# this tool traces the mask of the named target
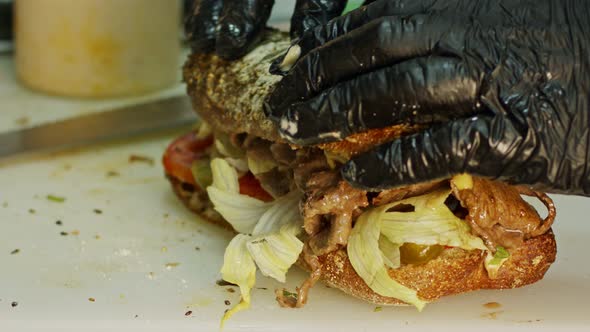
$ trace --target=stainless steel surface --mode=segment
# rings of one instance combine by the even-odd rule
[[[145,134],[168,130],[192,124],[197,120],[187,96],[177,96],[156,101],[78,117],[21,130],[0,133],[0,158],[36,152],[53,151],[81,146],[116,139],[128,138]]]

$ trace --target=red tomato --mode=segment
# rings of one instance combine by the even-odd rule
[[[203,139],[197,139],[195,134],[191,132],[176,139],[169,145],[163,157],[163,163],[166,173],[183,182],[189,183],[196,186],[196,184],[192,174],[191,166],[194,161],[206,155],[204,150],[213,144],[213,137],[209,136]]]
[[[189,133],[174,140],[168,147],[163,157],[163,164],[167,174],[183,182],[197,186],[191,170],[192,163],[200,158],[207,156],[206,149],[212,145],[214,140],[212,136],[202,139],[197,139],[195,133]],[[268,202],[273,200],[272,196],[265,191],[261,186],[259,181],[254,177],[252,173],[248,172],[239,179],[240,193],[246,195]]]
[[[251,197],[256,198],[263,201],[268,202],[273,200],[273,197],[262,188],[259,181],[254,176],[251,172],[248,172],[239,179],[240,194],[247,195]]]

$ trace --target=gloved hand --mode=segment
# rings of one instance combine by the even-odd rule
[[[301,54],[267,101],[265,112],[279,124],[282,135],[292,142],[305,145],[337,140],[357,132],[399,124],[420,124],[426,128],[418,133],[380,146],[351,160],[342,169],[343,176],[355,186],[368,189],[382,189],[444,178],[464,172],[518,184],[525,184],[542,191],[590,195],[590,108],[590,2],[573,0],[380,0],[307,32],[288,53],[295,54],[298,47]]]
[[[194,0],[194,6],[193,15],[188,17],[185,25],[185,29],[193,51],[199,53],[208,53],[213,52],[226,59],[231,60],[241,57],[255,46],[270,16],[274,0]],[[294,13],[291,22],[291,36],[295,38],[300,36],[305,30],[326,23],[331,19],[340,15],[346,4],[346,0],[297,0]]]

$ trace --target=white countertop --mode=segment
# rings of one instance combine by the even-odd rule
[[[0,164],[0,331],[22,331],[36,328],[75,331],[111,330],[116,331],[216,331],[227,300],[235,304],[240,296],[216,285],[225,247],[231,235],[199,220],[176,200],[164,178],[159,159],[167,144],[177,133],[158,136],[80,149],[42,157],[33,157]],[[287,331],[320,330],[356,331],[405,330],[480,331],[511,330],[528,331],[564,329],[590,331],[590,261],[587,244],[590,240],[590,224],[587,220],[589,202],[587,198],[554,196],[558,209],[558,217],[554,227],[558,243],[558,259],[541,282],[521,289],[501,291],[480,291],[446,298],[428,306],[421,314],[411,308],[386,308],[374,313],[374,306],[354,299],[319,284],[312,290],[309,304],[301,310],[279,309],[274,300],[273,289],[283,286],[258,274],[256,286],[268,289],[254,289],[252,309],[238,314],[227,323],[226,331]],[[137,98],[101,101],[75,100],[39,95],[17,85],[14,80],[11,62],[7,57],[0,57],[0,131],[47,122],[160,96],[184,93],[181,85],[154,95]],[[304,279],[304,273],[294,269],[288,275],[287,287],[292,289]],[[132,153],[154,158],[154,165],[127,162]],[[483,304],[496,301],[502,305],[497,309],[486,309]],[[47,195],[65,197],[62,203],[47,200]],[[119,176],[108,176],[113,170]]]

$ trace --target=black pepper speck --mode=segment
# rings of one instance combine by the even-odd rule
[[[12,308],[13,307],[14,307],[18,306],[18,302],[14,301],[11,303]]]

